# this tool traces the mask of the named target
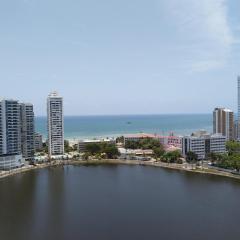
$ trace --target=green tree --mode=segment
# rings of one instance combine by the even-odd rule
[[[125,148],[132,149],[152,149],[162,147],[162,145],[158,139],[146,138],[142,139],[138,141],[128,140],[125,142]]]
[[[113,144],[110,144],[105,143],[101,144],[101,152],[106,154],[106,157],[110,159],[112,159],[118,157],[120,154],[117,147]]]
[[[230,156],[231,155],[235,153],[240,153],[240,143],[235,141],[228,141],[226,144],[226,148]]]
[[[129,140],[125,142],[125,148],[130,149],[139,149],[140,148],[140,144],[139,141],[129,141]]]
[[[101,148],[99,143],[90,143],[86,145],[86,151],[93,155],[97,153],[100,153],[101,152]]]
[[[82,155],[82,159],[85,160],[89,160],[90,154],[91,153],[86,152]]]
[[[165,152],[163,145],[162,145],[158,139],[149,138],[145,138],[138,141],[135,141],[129,140],[125,142],[125,148],[130,149],[140,149],[144,150],[149,149],[153,150],[154,156],[156,158],[160,158]]]
[[[165,152],[164,148],[162,147],[164,146],[159,146],[161,147],[155,147],[152,149],[154,153],[155,158],[159,158],[163,156]]]
[[[44,142],[42,146],[42,151],[46,153],[48,153],[48,147],[47,142]]]
[[[96,158],[100,159],[105,157],[110,159],[117,158],[120,154],[118,150],[118,149],[115,144],[106,143],[102,142],[103,143],[91,143],[86,145],[86,152],[90,154],[90,155],[94,155]]]
[[[141,149],[152,149],[161,147],[161,144],[159,140],[150,138],[146,138],[141,140],[140,139],[139,144]]]
[[[174,151],[165,153],[162,157],[162,161],[164,162],[171,163],[182,163],[181,156],[182,158],[181,152],[178,150]]]
[[[69,153],[69,152],[73,151],[73,149],[70,145],[68,140],[64,140],[64,148],[65,152]]]
[[[193,163],[197,161],[198,161],[198,157],[197,154],[191,151],[189,151],[186,155],[186,161],[189,163]]]
[[[78,151],[78,144],[74,144],[72,148],[73,151]]]
[[[182,156],[181,152],[178,150],[176,150],[169,153],[172,155],[172,159],[174,159],[174,161],[178,162],[179,160]]]
[[[216,164],[220,162],[224,159],[224,154],[214,153],[212,152],[208,154],[208,159],[212,162],[210,163]]]
[[[117,137],[116,139],[116,143],[120,143],[123,144],[124,142],[124,136],[120,136],[122,137]]]

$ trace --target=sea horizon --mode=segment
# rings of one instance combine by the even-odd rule
[[[142,132],[155,134],[166,135],[173,132],[176,135],[188,135],[195,131],[200,130],[212,131],[212,114],[208,113],[195,113],[191,114],[187,113],[188,114],[151,114],[111,115],[86,115],[64,116],[64,125],[65,139],[71,140],[101,138],[108,138],[121,136],[125,134],[140,133]],[[41,133],[46,140],[47,135],[47,116],[36,116],[36,131]]]
[[[153,116],[170,115],[212,115],[212,113],[210,112],[203,113],[205,112],[201,113],[145,113],[127,114],[87,114],[71,115],[64,115],[64,119],[66,117],[97,117],[114,116]],[[35,115],[36,118],[47,117],[47,113],[46,115]]]

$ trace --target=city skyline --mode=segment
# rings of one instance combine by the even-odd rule
[[[36,116],[45,116],[45,99],[49,92],[56,90],[65,98],[65,115],[102,115],[180,113],[210,113],[214,107],[219,106],[237,110],[235,94],[236,84],[236,79],[239,74],[239,38],[240,32],[238,11],[240,3],[234,0],[194,1],[186,0],[179,2],[175,0],[151,1],[124,1],[114,3],[106,0],[102,2],[96,1],[87,2],[81,1],[42,1],[16,0],[14,6],[5,1],[0,3],[0,14],[3,21],[0,22],[0,45],[2,70],[0,74],[5,99],[13,97],[34,104]]]
[[[190,240],[194,239],[239,239],[240,229],[238,224],[240,187],[240,0],[87,0],[20,0],[0,1],[0,77],[1,81],[0,108],[0,239],[9,240],[21,239],[28,240],[37,239],[52,240],[85,239],[127,240],[164,239]]]

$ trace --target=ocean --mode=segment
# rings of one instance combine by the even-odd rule
[[[66,116],[64,120],[64,130],[66,139],[87,139],[107,137],[115,137],[130,133],[141,133],[139,132],[167,135],[171,132],[177,135],[181,135],[190,134],[195,131],[203,129],[212,132],[212,114],[169,114],[167,115],[131,115],[109,116]],[[36,117],[36,131],[42,134],[46,139],[47,133],[47,117]]]

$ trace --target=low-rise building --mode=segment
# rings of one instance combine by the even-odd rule
[[[24,165],[24,162],[21,154],[17,155],[0,155],[0,170],[9,170],[20,167]]]
[[[160,141],[161,144],[166,148],[172,147],[176,147],[181,149],[182,143],[182,137],[178,136],[171,135],[167,136],[163,136],[157,135],[157,137]]]
[[[222,134],[214,134],[210,136],[210,151],[206,153],[226,153],[226,141],[227,141],[226,137],[221,135]]]
[[[224,136],[220,134],[212,134],[214,135],[209,134],[205,131],[201,131],[194,133],[190,136],[187,136],[183,137],[182,144],[182,153],[185,158],[188,152],[193,152],[197,155],[199,160],[201,160],[206,159],[208,154],[211,153],[225,153],[226,151],[226,143],[227,139],[226,136]]]
[[[180,151],[181,153],[181,147],[177,147],[169,145],[168,147],[165,147],[165,151],[168,152]]]
[[[152,134],[142,133],[139,133],[135,134],[130,134],[124,135],[124,144],[127,141],[135,141],[137,142],[141,140],[151,138],[151,139],[156,138],[156,135]]]
[[[149,149],[132,149],[118,148],[120,155],[119,159],[134,160],[142,160],[147,161],[145,160],[150,160],[152,155],[154,154],[153,150]]]

